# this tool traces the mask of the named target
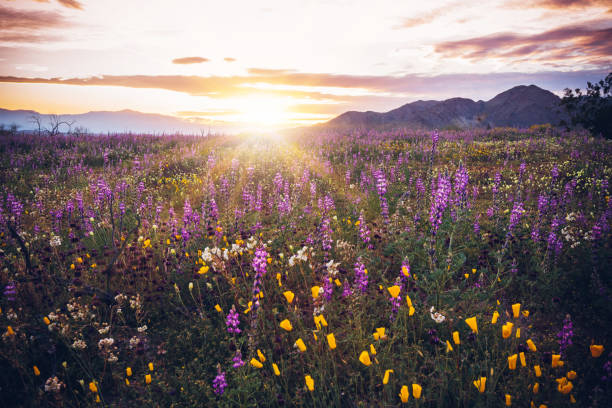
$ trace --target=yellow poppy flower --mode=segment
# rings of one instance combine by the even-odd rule
[[[561,356],[556,354],[553,354],[552,357],[552,367],[554,368],[558,367],[563,366],[563,362],[560,360]]]
[[[313,298],[313,299],[317,299],[319,295],[320,287],[318,286],[313,286],[311,289],[311,294]]]
[[[257,354],[259,358],[259,359],[262,363],[266,361],[266,359],[264,355],[259,348],[258,350],[257,348]]]
[[[507,406],[511,406],[511,400],[512,398],[510,394],[505,394],[505,405]]]
[[[534,368],[534,370],[536,377],[540,377],[542,375],[540,366],[539,365],[535,365]]]
[[[378,327],[380,328],[376,328],[376,333],[381,341],[387,338],[386,333],[385,335],[386,329],[385,327]]]
[[[314,391],[314,381],[310,375],[306,375],[305,378],[305,382],[307,387],[310,392]]]
[[[410,306],[409,309],[409,316],[413,316],[415,312],[415,308],[412,306]]]
[[[465,319],[465,321],[474,333],[478,334],[478,329],[476,317],[470,317],[472,318]]]
[[[154,370],[154,366],[152,362],[151,361],[148,365],[149,370],[152,371]]]
[[[46,325],[50,325],[51,322],[50,321],[48,317],[46,315],[43,319],[43,320]]]
[[[336,348],[336,342],[335,337],[333,333],[331,333],[327,335],[327,339],[328,343],[330,349],[333,350]]]
[[[516,303],[512,305],[513,316],[514,318],[518,318],[520,313],[521,303]]]
[[[413,304],[411,298],[407,295],[406,294],[406,299],[408,307],[413,307]]]
[[[412,389],[413,397],[416,399],[420,399],[421,397],[422,388],[421,385],[412,383]]]
[[[446,341],[446,347],[447,345],[446,352],[448,353],[452,351],[453,351],[453,349],[449,341],[447,339]]]
[[[132,371],[131,367],[127,367],[126,370],[126,374],[128,377],[132,376]]]
[[[604,349],[603,345],[591,345],[590,347],[590,351],[593,358],[597,358],[600,357],[604,350]]]
[[[505,339],[509,338],[512,332],[513,324],[514,323],[508,322],[502,326],[502,335],[504,339]]]
[[[89,383],[89,388],[92,393],[97,393],[98,391],[97,385],[93,381]]]
[[[276,376],[280,376],[280,371],[277,365],[277,364],[274,363],[272,364],[274,373]]]
[[[254,358],[253,357],[250,361],[250,363],[253,367],[258,368],[262,368],[263,366],[263,364],[258,360]]]
[[[519,357],[521,365],[521,366],[525,367],[526,365],[526,360],[524,351],[519,353]]]
[[[38,367],[35,364],[33,367],[33,371],[35,376],[39,376],[40,375],[40,371]]]
[[[538,394],[539,392],[539,384],[540,383],[536,382],[533,387],[532,390],[533,394]]]
[[[385,385],[388,384],[390,373],[392,373],[395,371],[392,369],[387,369],[384,374],[383,380],[383,384]]]
[[[535,352],[537,351],[537,349],[534,343],[531,339],[528,339],[526,343],[527,343],[527,345],[530,350],[530,351]]]
[[[216,304],[215,306],[215,310],[220,313],[222,312],[222,309],[219,304]]]
[[[572,370],[573,371],[569,371],[566,375],[568,379],[573,380],[577,378],[577,374],[576,372]]]
[[[293,328],[290,321],[287,318],[280,323],[280,327],[285,330],[287,331],[291,331]]]
[[[305,344],[301,338],[298,338],[295,343],[295,347],[296,345],[300,351],[301,352],[305,352],[307,348],[306,348]]]
[[[150,384],[152,380],[152,378],[150,374],[146,374],[145,379],[146,384]]]
[[[458,331],[454,331],[452,335],[453,335],[453,340],[456,345],[459,345],[460,343],[460,338],[459,333]]]
[[[288,303],[290,304],[293,302],[295,294],[291,291],[286,291],[282,293],[285,297]]]
[[[508,365],[510,370],[515,370],[516,368],[517,356],[518,358],[517,354],[514,354],[508,357]]]
[[[499,313],[496,311],[494,311],[491,322],[492,324],[496,324],[497,321],[499,317]]]
[[[398,285],[394,285],[392,286],[387,288],[388,290],[388,291],[392,297],[393,298],[397,298],[399,295],[401,289]]]
[[[485,392],[486,384],[486,377],[480,377],[480,379],[473,381],[474,386],[477,388],[480,393],[484,393]]]
[[[402,403],[407,403],[409,398],[409,394],[408,387],[405,385],[403,385],[400,391],[399,396],[401,400]]]
[[[359,361],[363,364],[367,366],[369,366],[372,364],[370,358],[369,353],[366,351],[362,351],[359,357]]]

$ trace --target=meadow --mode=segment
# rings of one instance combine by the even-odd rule
[[[428,132],[415,130],[331,132],[289,137],[101,135],[3,135],[0,139],[0,406],[49,407],[177,407],[210,406],[396,407],[403,406],[452,407],[520,406],[525,407],[609,406],[612,397],[612,272],[610,179],[612,175],[612,143],[585,133],[535,127],[523,130],[509,129]]]

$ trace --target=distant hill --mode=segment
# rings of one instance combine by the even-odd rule
[[[464,98],[453,98],[442,101],[420,101],[412,102],[390,111],[382,113],[370,111],[364,112],[350,111],[342,114],[328,122],[315,126],[323,128],[355,128],[359,127],[376,128],[410,127],[427,128],[434,128],[457,127],[461,128],[482,127],[528,127],[532,125],[549,123],[553,125],[558,125],[565,116],[559,106],[560,98],[548,91],[533,85],[528,86],[518,86],[501,93],[488,101],[475,101]]]
[[[78,127],[86,129],[90,132],[98,133],[115,132],[154,133],[182,133],[199,134],[202,129],[206,133],[209,129],[214,132],[231,131],[230,126],[219,124],[209,125],[165,115],[144,113],[130,110],[120,111],[95,111],[82,114],[61,114],[61,119],[68,122],[74,121],[73,128]],[[13,124],[17,124],[20,130],[36,130],[36,126],[29,120],[33,115],[39,116],[42,127],[49,127],[50,116],[29,110],[14,110],[0,109],[0,123],[7,127]],[[67,127],[62,127],[61,131],[67,131]]]

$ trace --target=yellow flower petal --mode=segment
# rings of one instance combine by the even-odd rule
[[[280,323],[280,327],[285,330],[287,331],[291,331],[293,328],[290,321],[287,318]]]
[[[478,334],[478,329],[476,317],[470,317],[472,318],[465,319],[465,321],[474,333]]]
[[[393,298],[397,298],[399,295],[401,288],[397,285],[395,285],[387,288],[390,294]]]
[[[330,349],[333,350],[336,348],[336,342],[335,337],[333,333],[331,333],[327,335],[327,339],[328,343]]]
[[[359,361],[363,364],[367,366],[369,366],[372,364],[371,362],[369,353],[366,351],[362,351],[359,357]]]

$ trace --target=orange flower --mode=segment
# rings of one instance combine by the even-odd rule
[[[591,353],[592,357],[596,358],[600,357],[604,350],[604,349],[603,345],[591,345],[590,348]]]
[[[517,303],[512,305],[513,316],[514,318],[518,318],[520,313],[521,304],[519,303]]]
[[[369,354],[367,351],[362,351],[359,357],[359,361],[363,364],[367,366],[369,366],[372,364],[371,361]]]
[[[336,348],[336,342],[335,337],[333,333],[331,333],[327,335],[327,339],[328,343],[330,349],[333,350]]]
[[[472,318],[465,319],[465,321],[474,333],[478,334],[478,329],[476,317],[470,317]]]
[[[314,381],[310,375],[306,375],[305,378],[305,382],[307,387],[310,392],[314,391]]]
[[[293,302],[295,294],[291,291],[284,291],[283,294],[289,304],[290,304]]]
[[[399,295],[401,289],[398,285],[394,285],[392,286],[387,288],[392,298],[397,298]]]
[[[422,390],[422,387],[418,384],[414,384],[413,382],[412,387],[413,397],[416,399],[420,399]]]
[[[402,403],[407,403],[409,398],[409,394],[408,387],[405,385],[403,385],[400,391],[399,396],[401,400]]]
[[[293,328],[290,321],[287,318],[280,323],[280,327],[287,331],[291,331]]]

